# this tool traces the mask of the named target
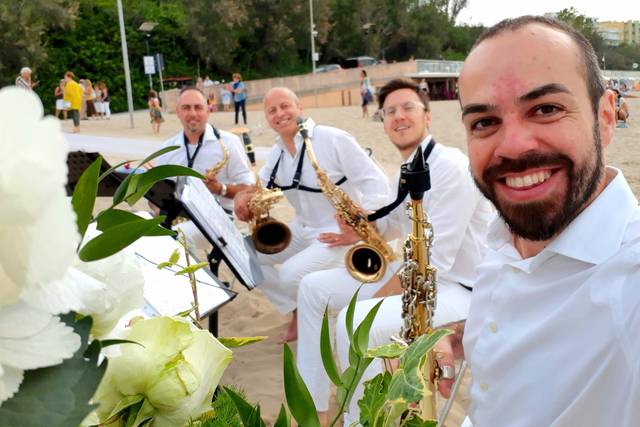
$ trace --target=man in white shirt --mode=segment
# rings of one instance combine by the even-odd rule
[[[20,87],[27,90],[33,90],[34,84],[31,79],[32,74],[32,70],[28,67],[24,67],[20,71],[20,73],[17,77],[15,81],[15,86]]]
[[[281,188],[295,211],[295,219],[289,224],[292,234],[292,241],[284,251],[273,255],[258,254],[265,280],[259,286],[279,311],[285,314],[295,310],[299,282],[307,273],[343,265],[347,247],[330,247],[319,238],[323,233],[338,232],[339,228],[335,218],[336,211],[327,198],[320,190],[316,174],[308,158],[296,121],[302,114],[303,108],[295,94],[289,89],[280,87],[269,90],[264,99],[265,116],[271,127],[278,135],[276,143],[268,155],[259,175],[263,184]],[[367,210],[375,210],[384,204],[389,189],[386,177],[383,172],[368,156],[351,135],[339,129],[316,124],[309,118],[306,123],[314,152],[320,167],[325,171],[331,181],[336,184],[360,206]],[[252,217],[247,207],[252,193],[247,191],[237,197],[235,201],[237,218],[247,221]],[[296,339],[295,315],[290,327],[281,340],[285,341]]]
[[[228,153],[228,161],[215,176],[208,176],[204,183],[223,208],[231,215],[233,208],[233,198],[237,193],[254,185],[256,180],[251,170],[240,139],[232,133],[216,129],[220,137],[219,142],[212,125],[208,123],[210,113],[207,107],[206,98],[202,91],[194,87],[187,87],[180,92],[176,109],[176,113],[184,129],[167,141],[164,146],[179,146],[179,149],[166,153],[155,160],[155,165],[172,164],[177,164],[190,167],[206,176],[206,171],[221,162],[224,156],[221,144],[225,147]],[[209,246],[199,232],[190,224],[182,223],[181,227],[190,239],[190,244],[194,244],[200,249],[205,249]]]
[[[640,425],[640,208],[621,171],[604,165],[603,150],[612,142],[616,120],[613,92],[605,90],[593,48],[581,34],[560,22],[540,17],[523,17],[501,22],[481,35],[469,54],[460,76],[460,96],[463,120],[467,133],[472,174],[482,192],[493,202],[500,214],[490,228],[488,254],[479,269],[467,323],[454,325],[457,334],[442,341],[442,350],[451,345],[458,350],[462,334],[464,353],[473,373],[469,416],[475,427],[600,426],[632,427]],[[440,389],[446,396],[452,381],[441,381]],[[451,364],[450,352],[441,362]]]
[[[424,211],[429,215],[434,231],[431,262],[437,269],[438,296],[435,323],[440,324],[466,318],[473,284],[475,280],[475,268],[484,254],[487,225],[492,215],[491,206],[475,187],[468,168],[468,159],[460,150],[437,144],[430,134],[429,127],[431,120],[428,95],[413,81],[406,79],[394,79],[381,88],[378,97],[379,106],[383,114],[384,131],[398,150],[404,163],[411,162],[419,148],[429,166],[431,187],[424,195],[423,202]],[[320,329],[325,305],[333,316],[346,306],[360,284],[343,268],[309,274],[302,280],[298,299],[299,321],[298,367],[320,412],[328,410],[329,380],[323,369],[319,351]],[[371,348],[390,343],[390,337],[400,332],[402,307],[400,282],[396,274],[402,264],[399,259],[388,266],[385,276],[379,282],[363,284],[358,295],[359,299],[375,298],[357,303],[354,318],[354,327],[361,322],[372,307],[383,297],[387,297],[376,316],[370,335]],[[376,227],[385,240],[405,239],[413,227],[403,202],[388,215],[376,221]],[[336,341],[342,369],[348,366],[348,338],[344,324],[344,309],[336,325]],[[343,419],[346,427],[360,418],[357,403],[363,392],[361,385],[354,395],[348,412]],[[382,371],[382,361],[371,364],[361,383]],[[337,240],[352,243],[353,232],[347,229],[343,234],[334,236]],[[387,202],[395,201],[398,193],[399,173],[393,180],[395,186]]]

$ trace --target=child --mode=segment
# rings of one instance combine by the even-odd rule
[[[148,96],[148,100],[149,112],[151,120],[150,120],[152,127],[153,132],[157,134],[160,132],[160,124],[164,121],[157,92],[154,90],[150,90]]]

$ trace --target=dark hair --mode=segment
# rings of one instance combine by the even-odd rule
[[[591,44],[581,33],[565,23],[556,19],[539,16],[526,15],[517,18],[509,19],[505,19],[482,33],[471,48],[472,51],[485,40],[496,36],[508,31],[515,31],[529,24],[541,24],[564,33],[571,37],[581,53],[584,67],[581,71],[585,79],[589,96],[594,114],[597,114],[600,99],[605,91],[605,85],[602,79],[597,56]]]
[[[416,93],[425,107],[425,111],[429,111],[429,95],[419,89],[419,85],[413,80],[406,78],[398,78],[391,80],[381,87],[378,93],[378,100],[379,108],[382,109],[387,96],[394,91],[402,89],[409,89]]]
[[[361,71],[361,75],[362,73],[365,77],[368,76],[368,75],[366,71],[367,70],[362,69]]]
[[[154,90],[150,90],[148,94],[148,98],[157,98],[158,96],[157,92]]]

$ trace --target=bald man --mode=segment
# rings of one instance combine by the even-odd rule
[[[270,89],[264,99],[264,112],[269,125],[277,134],[276,141],[259,174],[263,184],[282,189],[287,199],[295,211],[295,219],[288,225],[292,233],[292,242],[283,252],[270,255],[260,254],[259,259],[265,279],[259,287],[281,313],[295,312],[298,286],[304,276],[310,272],[343,266],[347,247],[332,247],[320,240],[329,233],[337,233],[339,228],[335,218],[336,211],[320,189],[315,172],[305,152],[301,150],[304,144],[295,119],[303,115],[303,108],[297,96],[288,88],[279,87]],[[307,119],[307,125],[312,146],[320,166],[334,182],[365,210],[374,210],[384,205],[389,189],[387,179],[383,172],[368,156],[351,135],[339,129],[315,124],[312,119]],[[252,195],[252,191],[245,191],[234,199],[237,218],[247,221],[251,219],[248,203]],[[294,318],[287,332],[281,337],[281,341],[291,341],[297,337],[295,313]]]

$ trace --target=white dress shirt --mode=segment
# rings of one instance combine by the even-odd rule
[[[217,179],[223,184],[246,184],[251,185],[255,184],[255,177],[251,170],[240,139],[235,135],[227,131],[219,130],[220,136],[223,143],[229,151],[229,159],[226,165],[217,173]],[[211,125],[207,124],[203,138],[202,145],[193,163],[193,169],[202,174],[222,160],[223,156],[221,148],[217,141]],[[176,136],[166,142],[163,147],[174,146],[179,146],[180,148],[165,154],[154,160],[155,165],[172,164],[187,166],[188,158],[184,143],[183,132],[179,132]],[[233,199],[214,195],[224,209],[233,210]],[[197,144],[187,144],[189,156],[193,157],[197,148]]]
[[[490,228],[488,253],[479,271],[464,335],[465,353],[472,370],[470,418],[475,427],[569,427],[606,426],[625,427],[640,426],[640,208],[620,170],[600,195],[556,238],[536,256],[523,260],[514,247],[512,237],[501,219],[496,219]]]
[[[325,171],[331,181],[335,183],[345,176],[347,181],[338,186],[360,206],[367,210],[374,210],[384,205],[389,189],[387,179],[380,167],[373,162],[350,134],[342,130],[326,126],[318,126],[309,118],[307,122],[313,149],[321,169]],[[315,234],[319,231],[339,231],[335,217],[336,211],[323,193],[312,192],[292,189],[283,192],[295,210],[296,220],[311,234]],[[283,187],[291,185],[299,161],[303,141],[301,135],[297,134],[294,140],[296,151],[294,157],[289,153],[279,137],[266,159],[265,164],[259,173],[262,184],[266,186],[276,163],[280,157],[275,183]],[[320,189],[316,175],[305,150],[300,184],[311,188]]]
[[[437,277],[439,282],[446,281],[472,287],[476,277],[475,268],[482,259],[485,249],[485,240],[488,224],[494,214],[490,204],[477,189],[468,170],[468,158],[458,149],[436,144],[427,160],[430,167],[431,188],[423,195],[423,208],[432,223],[434,235],[431,264],[438,268]],[[376,226],[383,237],[389,241],[398,238],[404,240],[411,231],[412,223],[408,218],[404,203],[385,217],[376,221]],[[393,179],[393,189],[388,203],[396,199],[399,176],[399,172]],[[431,140],[430,135],[421,144],[423,152]],[[413,159],[414,153],[408,158]]]

